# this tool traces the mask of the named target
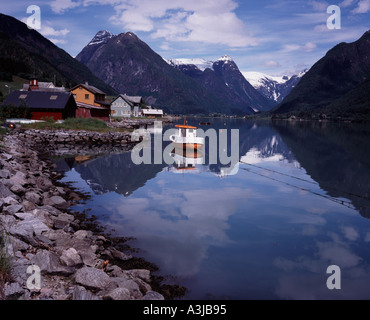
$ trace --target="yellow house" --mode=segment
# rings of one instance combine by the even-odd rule
[[[76,113],[76,117],[91,118],[97,118],[105,120],[109,120],[110,108],[110,104],[105,101],[105,93],[95,87],[86,83],[84,84],[80,84],[72,88],[71,91],[78,107],[78,109]]]

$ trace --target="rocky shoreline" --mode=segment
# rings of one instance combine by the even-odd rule
[[[53,163],[40,157],[40,153],[29,146],[42,142],[38,140],[45,136],[37,131],[37,137],[31,138],[23,131],[5,136],[0,149],[0,236],[5,244],[3,248],[11,267],[10,275],[2,283],[0,278],[0,299],[45,300],[163,300],[165,296],[152,290],[153,283],[151,271],[144,269],[125,270],[118,265],[129,261],[134,257],[117,249],[109,237],[86,229],[83,223],[67,209],[81,199],[81,195],[67,186],[62,186],[57,183],[58,173],[54,171]],[[39,288],[31,281],[35,275],[32,271],[41,271],[41,284]]]

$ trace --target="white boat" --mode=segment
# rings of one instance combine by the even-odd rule
[[[178,133],[169,137],[176,149],[177,148],[181,148],[185,149],[198,150],[202,148],[204,144],[204,138],[202,137],[197,137],[196,134],[196,127],[185,125],[175,125],[175,128],[178,128]]]

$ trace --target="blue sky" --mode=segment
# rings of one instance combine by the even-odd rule
[[[366,31],[370,29],[370,0],[321,0],[309,1],[295,0],[249,1],[233,0],[60,0],[54,1],[37,0],[31,1],[17,0],[0,3],[0,11],[25,22],[29,15],[26,11],[29,5],[38,5],[41,10],[41,28],[39,32],[73,56],[77,55],[99,30],[108,30],[115,34],[131,31],[135,33],[153,49],[165,59],[178,58],[203,58],[213,61],[226,54],[232,57],[242,71],[258,71],[273,75],[280,75],[301,70],[311,66],[335,45],[341,42],[351,42],[356,40]],[[327,26],[327,19],[332,15],[327,13],[328,5],[337,5],[341,10],[341,29],[330,30]]]

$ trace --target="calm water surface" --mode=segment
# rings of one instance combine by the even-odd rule
[[[362,125],[319,123],[258,123],[240,120],[212,120],[211,127],[224,130],[240,129],[240,160],[238,173],[234,175],[225,175],[221,165],[198,164],[193,170],[178,170],[175,166],[159,165],[136,165],[131,162],[131,153],[107,154],[81,164],[69,162],[64,180],[93,195],[86,204],[76,205],[75,210],[91,209],[91,214],[98,216],[103,225],[115,230],[114,235],[136,237],[130,244],[140,250],[138,255],[160,266],[159,274],[173,276],[175,281],[188,289],[185,299],[369,299],[370,292],[370,129]],[[341,270],[341,290],[328,290],[326,283],[329,276],[326,272],[329,265],[338,265]],[[66,167],[64,161],[58,161],[61,167]],[[188,124],[197,124],[195,119]]]

